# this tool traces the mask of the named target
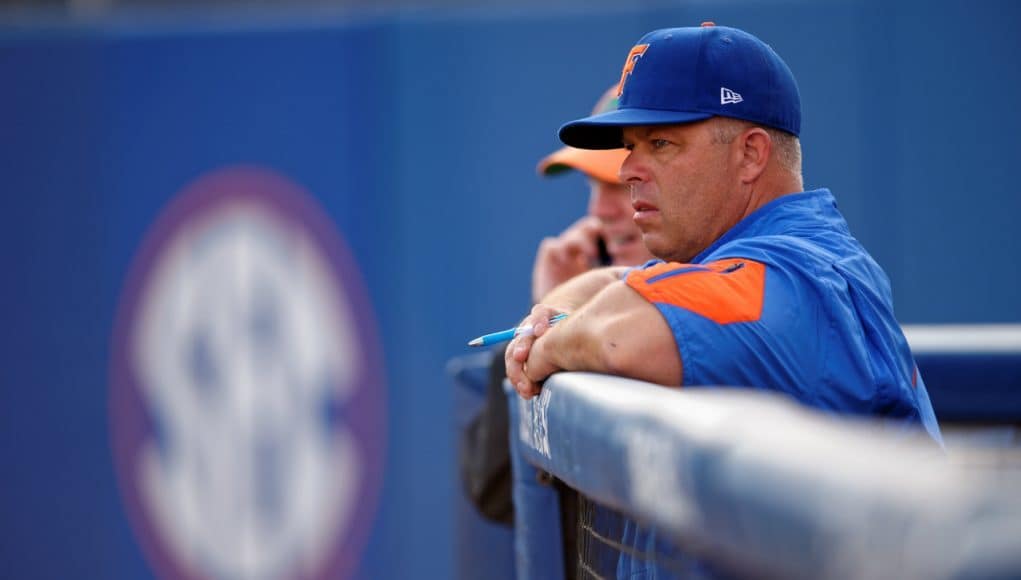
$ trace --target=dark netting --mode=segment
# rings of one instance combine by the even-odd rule
[[[585,580],[592,579],[609,579],[639,577],[647,577],[686,578],[704,578],[719,577],[719,574],[710,574],[705,566],[697,560],[684,552],[666,537],[647,526],[642,525],[617,511],[599,504],[579,493],[576,533],[577,557],[577,578]]]
[[[624,518],[622,514],[601,506],[582,495],[578,494],[579,511],[576,531],[577,539],[577,579],[591,579],[616,578],[617,563],[621,552],[627,549],[621,542],[624,528]]]

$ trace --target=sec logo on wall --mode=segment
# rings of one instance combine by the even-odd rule
[[[119,304],[112,345],[110,400],[111,439],[120,490],[134,532],[157,575],[169,578],[344,578],[354,574],[375,515],[385,448],[384,385],[377,327],[358,267],[334,225],[307,193],[279,174],[255,167],[232,167],[203,176],[177,195],[152,225],[134,259]]]

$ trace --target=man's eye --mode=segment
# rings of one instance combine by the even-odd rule
[[[632,143],[624,143],[623,146],[623,148],[629,151],[632,151],[634,148],[634,144]]]
[[[668,145],[669,141],[662,139],[651,139],[651,144],[654,149],[660,149]]]

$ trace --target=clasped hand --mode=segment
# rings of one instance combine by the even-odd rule
[[[520,396],[526,399],[532,398],[540,392],[542,382],[554,372],[561,370],[551,360],[549,350],[544,347],[545,342],[541,339],[551,330],[550,318],[563,312],[547,305],[537,304],[519,326],[533,328],[533,333],[520,334],[509,343],[505,353],[505,363],[508,378]]]

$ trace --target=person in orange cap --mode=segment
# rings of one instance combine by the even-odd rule
[[[575,170],[589,177],[590,194],[587,214],[556,236],[546,238],[539,244],[533,268],[532,287],[533,300],[537,303],[551,290],[562,283],[597,266],[636,266],[652,259],[632,218],[633,211],[627,186],[622,183],[618,174],[627,153],[625,149],[605,150],[587,150],[565,147],[540,160],[536,171],[543,176],[553,176]],[[502,386],[505,376],[504,357],[497,355],[490,369],[485,403],[482,409],[466,428],[460,442],[460,473],[466,496],[485,518],[510,525],[513,521],[513,506],[511,498],[511,476],[508,443],[508,409]],[[617,103],[615,84],[597,101],[593,115],[616,109]],[[573,548],[564,553],[575,554]]]
[[[588,150],[565,146],[541,160],[537,167],[538,174],[546,176],[558,175],[571,170],[579,171],[588,177],[590,188],[588,213],[557,236],[544,239],[539,246],[533,269],[532,284],[533,301],[537,303],[554,287],[598,265],[636,266],[653,258],[643,243],[641,231],[632,220],[633,210],[628,189],[619,176],[619,170],[627,154],[626,149]],[[593,115],[616,109],[618,100],[615,85],[604,93],[593,110]]]

